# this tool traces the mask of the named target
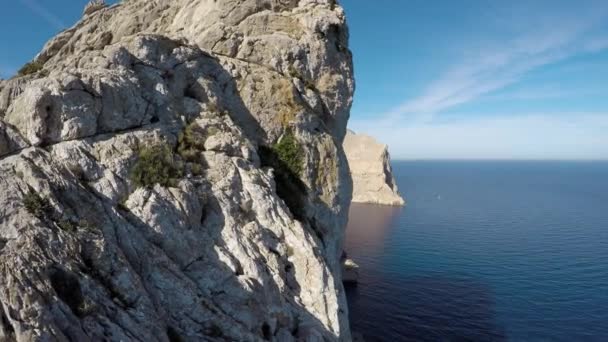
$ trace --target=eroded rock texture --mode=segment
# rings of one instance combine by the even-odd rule
[[[339,259],[352,186],[342,146],[354,88],[351,59],[343,10],[332,0],[128,0],[110,7],[89,8],[80,22],[51,40],[35,59],[41,70],[0,83],[0,340],[13,341],[165,341],[350,340],[347,309],[340,277]],[[150,149],[163,152],[146,168],[139,167]],[[142,185],[143,179],[166,179]]]
[[[353,187],[353,202],[385,205],[400,206],[406,205],[400,194],[392,172],[390,156],[388,150],[388,146],[380,143],[373,138],[364,134],[357,134],[351,131],[348,131],[343,145],[348,161],[352,175]]]

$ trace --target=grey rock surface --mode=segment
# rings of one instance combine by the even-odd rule
[[[343,145],[348,161],[352,176],[353,186],[353,202],[397,206],[401,206],[405,205],[405,201],[400,194],[392,172],[390,156],[388,150],[388,146],[380,143],[373,138],[364,134],[357,134],[351,131],[348,131],[345,139]]]
[[[154,0],[126,0],[116,6],[88,8],[82,20],[47,43],[36,59],[44,68],[34,74],[0,81],[0,340],[12,341],[297,341],[351,340],[339,259],[353,186],[342,145],[354,89],[351,57],[343,9],[332,0]],[[147,148],[164,146],[179,174],[166,184],[139,185],[132,175]],[[280,145],[289,139],[295,141],[297,172],[286,175]]]

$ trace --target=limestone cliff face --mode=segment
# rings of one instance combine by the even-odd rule
[[[119,340],[164,341],[350,340],[347,309],[340,277],[339,255],[353,187],[342,145],[354,89],[351,55],[343,10],[332,0],[128,0],[108,8],[98,1],[88,7],[82,20],[47,43],[26,74],[0,83],[0,341],[78,341]]]
[[[392,171],[388,149],[387,145],[381,144],[371,137],[363,134],[356,134],[352,131],[348,131],[345,139],[343,145],[350,167],[353,183],[353,202],[400,206],[406,203],[399,193]]]

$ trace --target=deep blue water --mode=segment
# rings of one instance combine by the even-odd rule
[[[351,210],[346,246],[348,252],[361,266],[360,284],[347,288],[352,328],[361,333],[369,341],[608,341],[608,163],[561,162],[395,162],[393,166],[398,184],[408,203],[405,209],[354,204]]]

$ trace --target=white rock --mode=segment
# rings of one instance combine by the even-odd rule
[[[0,340],[35,341],[89,341],[102,340],[185,341],[218,340],[241,341],[347,341],[351,339],[339,259],[352,189],[344,152],[340,144],[345,133],[354,87],[352,65],[343,10],[332,1],[209,0],[129,0],[107,8],[89,9],[82,20],[47,43],[37,58],[47,72],[0,82],[0,332]],[[285,184],[260,156],[261,145],[271,146],[286,134],[293,134],[300,148],[302,190],[285,194]],[[164,186],[137,187],[131,176],[141,150],[161,144],[181,153],[173,156],[175,168],[185,170]],[[183,151],[186,126],[203,132]],[[291,64],[298,66],[300,91],[287,71]],[[298,197],[301,208],[289,204],[292,195]],[[301,94],[302,83],[315,89]]]
[[[406,203],[399,193],[392,171],[388,146],[378,142],[372,137],[362,134],[356,134],[349,130],[343,144],[348,161],[353,181],[353,202],[400,206]]]
[[[345,283],[357,283],[359,278],[359,265],[357,265],[352,259],[348,259],[348,258],[343,261],[342,266],[342,281]]]

